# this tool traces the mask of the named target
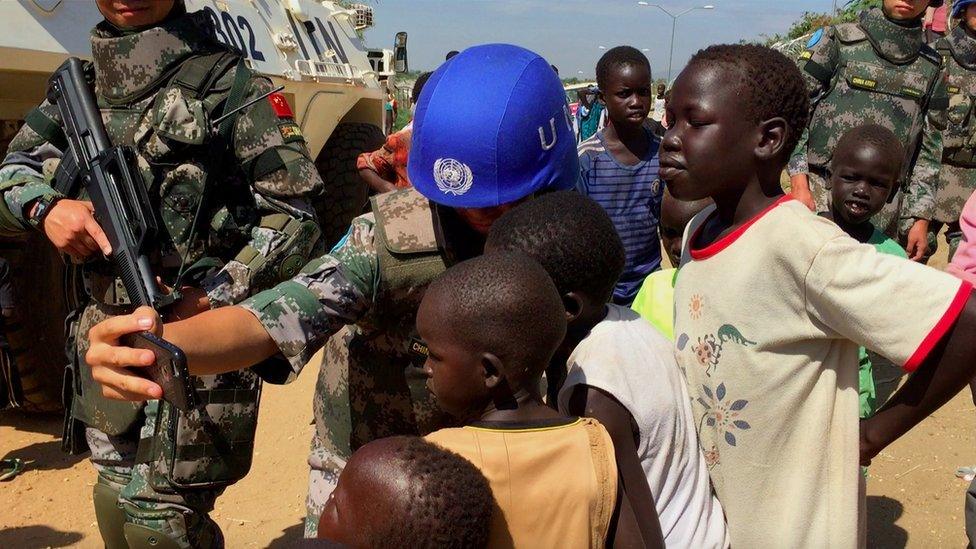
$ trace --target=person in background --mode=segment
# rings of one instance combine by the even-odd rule
[[[687,202],[677,200],[665,189],[662,205],[659,230],[662,245],[672,267],[653,272],[645,278],[631,307],[638,314],[653,325],[663,335],[669,340],[674,341],[674,287],[677,277],[680,260],[682,240],[686,226],[694,216],[713,203],[710,199]]]
[[[947,17],[948,6],[944,4],[938,7],[927,7],[923,23],[926,36],[926,41],[931,43],[941,37],[945,37],[947,30]],[[959,0],[956,0],[956,4],[958,4]]]
[[[357,167],[360,176],[368,187],[373,193],[381,193],[409,187],[411,186],[407,169],[413,129],[413,123],[412,118],[409,124],[399,131],[388,136],[383,146],[375,151],[361,153],[357,160]],[[413,111],[424,85],[432,73],[428,72],[419,76],[415,82],[411,94],[411,112]]]
[[[447,53],[445,57],[445,61],[448,61],[460,53],[458,50],[452,50]]]
[[[625,247],[627,258],[625,268],[614,292],[613,303],[629,306],[646,276],[660,267],[661,256],[658,226],[663,185],[658,177],[658,152],[660,141],[646,123],[651,104],[651,66],[645,55],[629,45],[609,49],[600,59],[596,68],[600,100],[607,108],[610,124],[579,145],[580,177],[577,190],[600,204],[609,214]]]
[[[652,119],[659,122],[664,118],[665,109],[666,85],[662,82],[657,85],[655,97],[650,117]]]
[[[960,218],[961,241],[956,253],[952,256],[951,261],[946,270],[951,274],[976,285],[976,192],[970,196],[963,209]]]
[[[596,86],[592,86],[584,90],[577,91],[577,96],[579,103],[579,107],[576,113],[576,126],[578,129],[578,141],[584,141],[592,137],[598,131],[604,128],[606,124],[606,110],[602,102],[598,99],[600,89]]]
[[[906,259],[908,254],[897,242],[882,233],[871,223],[871,219],[895,194],[904,157],[903,147],[897,137],[889,130],[879,125],[864,125],[851,129],[842,136],[832,156],[829,187],[832,195],[831,210],[820,213],[820,216],[831,220],[850,236],[861,243],[874,246],[878,252]],[[874,377],[874,366],[883,361],[889,370],[895,370],[895,366],[886,359],[859,347],[859,417],[863,419],[871,416],[876,409],[877,399]]]
[[[484,476],[473,464],[456,454],[417,437],[397,436],[377,440],[364,445],[351,456],[327,502],[319,522],[318,537],[351,548],[407,547],[420,549],[455,548],[483,549],[487,544],[494,505],[490,487]]]
[[[951,257],[955,252],[961,238],[959,222],[962,209],[967,200],[976,189],[976,118],[972,114],[976,87],[976,0],[957,0],[953,5],[952,16],[956,23],[949,35],[937,40],[932,46],[942,55],[948,76],[947,87],[949,107],[946,111],[946,126],[942,133],[943,140],[942,168],[939,174],[939,184],[935,197],[935,206],[928,230],[928,257],[935,253],[939,245],[938,236],[942,228],[946,228],[944,236]]]
[[[843,23],[817,30],[797,60],[806,81],[812,108],[809,124],[792,155],[789,167],[792,195],[815,211],[829,211],[829,193],[826,188],[830,158],[837,141],[846,130],[861,124],[872,123],[887,127],[902,139],[906,155],[899,194],[871,222],[884,233],[899,240],[914,261],[923,260],[927,253],[929,221],[933,216],[942,158],[942,131],[945,127],[945,110],[948,105],[946,74],[941,56],[924,42],[922,20],[926,6],[939,7],[944,0],[883,0],[881,7],[860,12],[857,22]]]
[[[385,110],[384,129],[384,133],[388,136],[392,134],[399,113],[398,108],[398,103],[393,89],[389,89],[387,92],[387,97],[384,106]]]

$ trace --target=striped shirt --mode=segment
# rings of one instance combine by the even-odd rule
[[[631,167],[620,162],[608,151],[602,130],[578,146],[581,175],[577,190],[596,201],[607,211],[623,243],[626,254],[625,268],[615,288],[613,302],[628,306],[634,299],[645,277],[660,268],[661,252],[658,227],[663,190],[663,184],[659,178],[659,152],[660,140],[647,129],[647,138],[652,141],[645,158]]]

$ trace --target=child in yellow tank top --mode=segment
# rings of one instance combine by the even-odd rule
[[[417,315],[417,328],[429,352],[424,368],[431,377],[428,385],[442,409],[463,421],[466,427],[436,431],[425,438],[472,461],[488,479],[497,505],[491,524],[489,547],[550,547],[583,548],[642,543],[637,520],[625,499],[620,497],[612,442],[606,430],[596,420],[564,417],[544,404],[540,392],[540,377],[566,332],[565,310],[554,285],[544,269],[526,255],[508,252],[495,252],[453,266],[429,287]]]

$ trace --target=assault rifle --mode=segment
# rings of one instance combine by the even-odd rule
[[[55,176],[55,189],[67,196],[77,196],[80,184],[93,204],[95,216],[112,247],[111,260],[133,306],[150,306],[157,310],[172,304],[174,295],[161,293],[148,257],[151,248],[157,240],[158,230],[155,214],[151,208],[148,194],[139,174],[133,149],[126,146],[113,146],[108,137],[91,88],[85,76],[82,60],[70,57],[55,72],[49,81],[47,98],[60,112],[68,145]],[[147,331],[127,336],[122,342],[128,347],[148,349],[155,353],[155,365],[139,369],[140,373],[163,387],[163,399],[185,412],[196,406],[198,400],[186,364],[185,356],[179,348]]]

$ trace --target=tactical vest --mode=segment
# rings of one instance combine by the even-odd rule
[[[426,386],[427,378],[421,368],[423,359],[416,351],[424,351],[415,329],[415,316],[428,285],[447,268],[444,251],[438,243],[435,230],[435,216],[429,201],[412,188],[377,195],[371,199],[375,219],[374,240],[378,274],[370,311],[355,325],[345,329],[329,340],[316,391],[316,417],[326,424],[317,426],[321,438],[330,442],[337,452],[346,457],[359,446],[377,438],[394,435],[422,435],[454,423],[438,408]]]
[[[956,30],[949,36],[939,39],[935,46],[937,50],[943,57],[948,74],[947,87],[949,106],[946,113],[947,126],[943,133],[943,161],[948,164],[966,168],[976,168],[976,122],[973,111],[974,101],[976,97],[976,58],[959,50],[958,40],[975,41],[963,32],[960,26],[956,28],[964,34],[959,37]]]
[[[239,53],[214,42],[213,47],[181,60],[165,70],[153,83],[127,96],[108,98],[95,90],[105,127],[112,143],[134,146],[142,179],[150,196],[160,229],[159,253],[153,260],[164,281],[172,286],[179,271],[186,271],[182,281],[195,286],[195,277],[232,259],[246,246],[252,228],[260,221],[253,194],[234,158],[230,134],[235,117],[231,117],[218,134],[211,132],[208,123],[241,104],[253,74],[243,63]],[[257,375],[250,371],[195,378],[203,408],[182,414],[161,400],[152,436],[140,440],[136,462],[152,464],[151,481],[155,490],[166,493],[188,488],[224,486],[245,476],[250,467],[261,383]],[[142,405],[108,402],[86,368],[78,377],[72,413],[73,419],[115,436],[130,432],[143,417]],[[125,312],[126,297],[109,263],[94,261],[88,276],[92,298]],[[57,147],[65,145],[59,115],[47,104],[29,114],[25,123]]]
[[[845,23],[832,28],[838,43],[838,56],[836,69],[825,94],[817,106],[809,127],[808,157],[811,165],[825,169],[840,138],[846,130],[865,123],[875,123],[890,129],[904,140],[907,155],[906,164],[913,158],[924,123],[924,117],[940,73],[939,54],[924,44],[916,56],[896,63],[883,57],[872,43],[866,31],[856,23]],[[910,172],[910,166],[904,166],[903,181]]]

